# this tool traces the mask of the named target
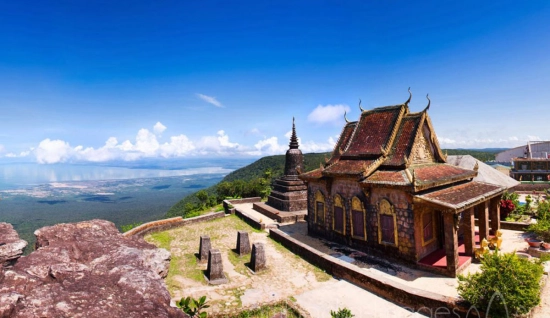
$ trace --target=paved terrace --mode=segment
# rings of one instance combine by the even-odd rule
[[[389,279],[410,287],[431,292],[435,292],[445,296],[458,297],[457,289],[458,282],[457,278],[451,278],[411,268],[401,265],[397,265],[368,257],[366,254],[341,245],[307,235],[307,223],[300,222],[293,224],[279,224],[279,229],[295,239],[316,249],[321,252],[347,262],[356,266],[362,270],[378,276],[382,279]],[[329,308],[340,307],[350,308],[357,317],[415,317],[419,316],[408,311],[371,293],[345,281],[340,281],[331,285],[327,285],[304,293],[296,297],[299,304],[311,313],[315,317],[323,317]],[[528,244],[524,241],[525,235],[522,231],[502,230],[503,236],[502,252],[506,253],[519,252],[527,252]],[[276,221],[268,218],[252,209],[252,204],[236,204],[235,208],[242,213],[273,227],[277,225]],[[536,309],[534,317],[550,317],[550,284],[545,284],[543,292],[541,306]],[[462,274],[474,273],[480,271],[480,263],[471,263]]]

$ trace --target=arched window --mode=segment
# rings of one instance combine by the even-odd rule
[[[345,210],[344,206],[343,201],[340,195],[336,194],[334,197],[333,210],[333,230],[340,233],[345,234]]]
[[[325,222],[325,198],[321,191],[317,191],[315,195],[315,222],[318,224],[324,224]]]
[[[435,239],[435,230],[434,211],[432,210],[425,210],[422,214],[422,224],[423,234],[422,239],[423,245],[425,245],[431,242]]]
[[[398,242],[396,215],[394,210],[394,206],[386,199],[382,199],[379,204],[378,219],[379,243],[393,245],[397,246]]]
[[[352,236],[359,239],[366,240],[366,212],[362,201],[356,196],[352,198],[352,205],[351,203],[352,209],[351,214],[352,232]]]

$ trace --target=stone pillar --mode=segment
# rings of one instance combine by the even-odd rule
[[[241,256],[247,254],[249,254],[251,250],[250,245],[249,236],[248,232],[244,231],[238,231],[237,241],[236,248],[236,252]]]
[[[209,256],[209,251],[211,248],[210,236],[200,236],[200,245],[198,257],[200,262],[206,262]]]
[[[252,271],[257,272],[266,268],[266,258],[265,254],[264,245],[263,243],[254,243],[252,247],[252,252],[250,264],[250,269],[251,267]]]
[[[490,200],[490,207],[489,211],[490,215],[490,221],[491,231],[493,235],[496,235],[497,230],[500,230],[500,197],[495,197]]]
[[[469,256],[474,256],[475,240],[475,226],[474,211],[474,207],[468,209],[463,212],[464,216],[464,234],[465,254]]]
[[[480,243],[484,238],[488,240],[489,232],[489,217],[488,208],[489,204],[486,200],[485,202],[481,203],[474,208],[476,208],[478,212],[479,224],[479,235]]]
[[[223,271],[223,266],[221,252],[217,249],[210,249],[208,259],[207,273],[207,277],[209,281],[209,284],[220,284],[228,282]]]
[[[444,221],[445,246],[447,265],[447,269],[451,277],[456,277],[456,273],[458,269],[459,264],[458,243],[457,228],[455,225],[455,218],[453,213],[443,213]]]

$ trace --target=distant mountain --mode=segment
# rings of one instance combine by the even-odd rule
[[[475,158],[483,162],[494,161],[497,153],[501,152],[503,148],[486,148],[484,149],[442,149],[443,153],[450,155],[470,155]]]
[[[481,152],[485,152],[498,153],[509,149],[511,148],[477,148],[473,149],[467,148],[458,148],[454,149],[444,149],[447,150],[457,150]]]
[[[239,180],[249,183],[256,179],[264,177],[264,174],[267,169],[271,169],[273,180],[284,175],[285,155],[276,155],[272,156],[264,157],[246,166],[236,170],[224,177],[225,178],[219,182],[233,182]],[[185,197],[169,209],[166,214],[166,217],[182,216],[186,215],[187,205],[190,204],[196,204],[200,203],[195,193]],[[320,167],[320,163],[325,163],[325,158],[330,158],[331,153],[309,153],[304,155],[304,170],[307,171],[313,170]],[[209,196],[216,194],[216,185],[215,185],[205,189]]]
[[[285,155],[275,155],[273,156],[264,157],[246,166],[236,170],[227,175],[221,182],[227,181],[230,182],[237,180],[249,181],[258,178],[262,177],[266,169],[271,169],[273,178],[280,178],[284,173],[285,159]],[[304,171],[310,171],[320,167],[320,163],[325,163],[325,158],[330,158],[331,153],[312,153],[304,154]]]

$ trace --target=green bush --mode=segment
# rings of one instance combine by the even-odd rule
[[[211,307],[206,304],[206,296],[203,296],[198,299],[195,299],[191,297],[182,298],[176,303],[177,307],[181,309],[185,313],[191,317],[203,318],[207,318],[207,313],[202,310]]]
[[[543,267],[539,261],[535,262],[526,259],[520,258],[515,254],[503,254],[497,252],[486,255],[482,260],[481,272],[466,276],[458,275],[459,282],[458,291],[461,297],[472,304],[478,310],[487,312],[491,317],[508,317],[515,315],[528,313],[531,309],[540,303],[540,283],[543,273]]]
[[[349,309],[345,308],[341,309],[340,307],[338,311],[331,311],[330,313],[332,318],[350,318],[354,317],[354,316]]]
[[[144,223],[142,222],[134,222],[134,223],[123,225],[120,226],[120,230],[123,234],[124,233]]]

